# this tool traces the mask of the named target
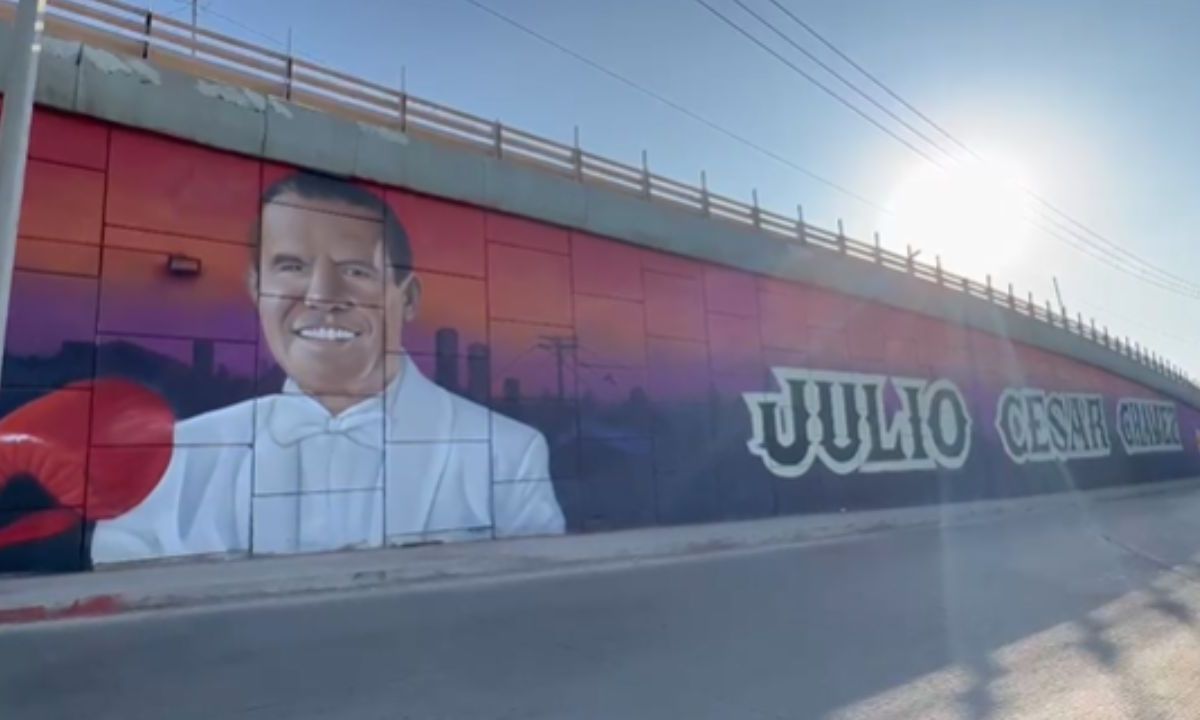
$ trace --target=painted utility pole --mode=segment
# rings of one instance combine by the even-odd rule
[[[20,0],[14,25],[13,42],[8,62],[3,111],[0,121],[0,373],[4,354],[16,247],[23,193],[34,98],[46,0]]]
[[[566,396],[565,391],[564,364],[567,354],[577,349],[578,345],[575,336],[542,335],[537,347],[550,352],[555,356],[556,362],[558,400],[564,400]]]

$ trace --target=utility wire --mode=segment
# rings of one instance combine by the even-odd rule
[[[1133,269],[1146,277],[1152,277],[1158,286],[1192,298],[1200,300],[1200,289],[1184,281],[1177,281],[1151,274],[1139,266],[1130,264],[1125,260],[1091,242],[1091,239],[1057,217],[1051,216],[1042,211],[1037,217],[1063,233],[1069,234],[1073,241],[1091,248],[1122,267]]]
[[[304,59],[323,65],[330,65],[327,61],[313,55],[295,53],[289,46],[290,43],[263,32],[228,15],[213,9],[208,5],[201,5],[200,10],[204,13],[221,19],[274,45],[278,48],[290,52],[293,57]]]
[[[848,88],[856,93],[890,118],[950,159],[955,160],[953,156],[936,141],[895,113],[822,60],[790,37],[741,0],[732,0],[736,5],[792,47],[835,78]]]
[[[1137,266],[1133,274],[1143,279],[1147,277],[1147,272],[1160,279],[1159,286],[1164,288],[1168,285],[1181,285],[1184,289],[1175,291],[1194,298],[1200,293],[1200,287],[1175,274],[1156,266],[1092,230],[1028,188],[1020,188],[1039,204],[1086,233],[1087,237],[1071,232],[1079,242],[1074,242],[1072,246],[1077,248],[1080,242],[1097,249],[1103,253],[1115,253],[1123,256],[1127,261]],[[805,78],[817,84],[820,88],[829,92],[829,89],[822,84],[813,80],[812,76],[800,69],[772,50],[742,27],[715,9],[704,0],[693,0],[699,4],[742,35],[770,53]],[[986,162],[981,156],[944,129],[913,108],[914,112],[931,124],[939,131],[978,160]],[[785,38],[793,47],[797,47],[796,43],[769,21],[751,10],[740,0],[732,0],[778,35]],[[836,50],[832,43],[822,37],[818,33],[775,0],[769,0],[786,14],[828,46]],[[838,54],[867,75],[872,81],[884,88],[891,95],[899,99],[900,96],[864,70],[838,49]],[[926,155],[922,154],[925,159],[944,169],[945,166]],[[942,152],[949,156],[948,152],[938,144],[932,143]],[[839,74],[833,73],[838,79],[849,82]],[[879,123],[870,117],[871,122],[878,127]],[[866,95],[863,90],[856,88],[859,94]],[[899,139],[893,132],[887,132],[894,138]],[[807,56],[811,58],[811,54],[799,48]],[[866,115],[856,107],[857,114]],[[846,104],[845,99],[838,96],[839,100]],[[904,102],[906,107],[912,108],[911,104]],[[931,142],[928,137],[922,134],[923,138]],[[912,149],[911,145],[905,141],[905,145]],[[827,69],[824,63],[819,63],[822,67]]]
[[[876,86],[959,148],[981,162],[987,162],[979,154],[949,131],[925,114],[844,52],[810,25],[799,17],[779,0],[767,0],[776,8],[828,49],[852,67]],[[1149,264],[1126,250],[1118,244],[1108,239],[1079,222],[1062,210],[1030,190],[1025,189],[1038,203],[1098,241],[1108,245],[1116,251],[1144,264]],[[1159,267],[1154,270],[1188,284],[1190,282]]]
[[[843,52],[814,29],[798,17],[778,0],[769,0],[773,5],[829,49],[888,95],[964,151],[980,159],[973,151],[937,123],[924,114],[868,71]]]
[[[461,0],[463,1],[603,74],[661,103],[728,138],[802,174],[880,212],[887,212],[883,206],[858,193],[803,166],[756,142],[721,125],[667,97],[567,47],[507,15],[476,0]]]
[[[804,70],[725,15],[704,0],[693,0],[721,21],[801,76],[843,105],[889,136],[932,164],[941,166],[939,162],[922,150],[884,125],[876,119]]]
[[[191,8],[190,0],[172,0],[176,5],[175,9],[161,10],[155,12],[156,15],[162,17],[170,17],[189,12]]]
[[[1088,257],[1093,260],[1159,289],[1191,299],[1200,299],[1200,295],[1194,290],[1169,286],[1154,276],[1147,275],[1139,269],[1127,266],[1114,259],[1112,255],[1096,249],[1094,245],[1085,244],[1071,237],[1078,234],[1048,216],[1043,215],[1036,219],[1026,217],[1026,222],[1048,236]],[[1142,320],[1138,320],[1138,328],[1157,331],[1159,335],[1167,334]],[[1190,344],[1197,342],[1196,337],[1184,338],[1178,335],[1170,335],[1174,339]],[[1083,300],[1076,300],[1081,304],[1103,312],[1110,312],[1102,308],[1098,308]],[[1191,376],[1183,373],[1184,377],[1191,383]],[[1168,363],[1172,367],[1181,372],[1181,368]],[[1056,227],[1070,234],[1064,235]],[[1117,334],[1112,336],[1120,341]],[[1043,220],[1051,225],[1037,221]]]
[[[1026,192],[1039,204],[1092,238],[1088,244],[1100,243],[1112,251],[1129,259],[1134,262],[1144,266],[1153,272],[1164,277],[1185,285],[1190,288],[1200,292],[1200,287],[1188,280],[1167,270],[1161,268],[1141,258],[1117,243],[1102,236],[1043,198],[1027,190]]]
[[[1084,237],[1075,232],[1070,233],[1080,241],[1090,246],[1101,245],[1099,251],[1119,254],[1127,260],[1168,283],[1182,285],[1189,296],[1196,297],[1200,292],[1200,287],[1186,279],[1146,260],[1090,228],[1027,187],[1020,187],[1023,191],[1044,208],[1061,218],[1088,237]],[[855,61],[778,0],[768,0],[771,4],[882,90],[958,147],[980,162],[987,162],[982,156],[943,127],[927,116]],[[733,1],[745,9],[811,59],[812,54],[803,50],[780,30],[745,7],[742,0]],[[840,75],[828,70],[825,64],[818,61],[819,65],[844,82],[848,82]],[[949,154],[946,150],[935,144],[944,153]],[[866,95],[859,88],[859,94]]]
[[[1192,299],[1200,299],[1200,291],[1198,291],[1169,284],[1152,275],[1148,275],[1142,270],[1123,263],[1111,255],[1083,242],[1070,234],[1070,229],[1050,218],[1043,216],[1036,218],[1026,218],[1027,222],[1044,233],[1094,259],[1112,268],[1134,277],[1163,290]]]

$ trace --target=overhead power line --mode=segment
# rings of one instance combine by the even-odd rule
[[[769,0],[773,5],[810,34],[831,51],[882,90],[889,96],[967,153],[974,154],[972,150],[933,120],[924,114],[829,41],[808,24],[802,20],[778,0]]]
[[[1148,282],[1152,277],[1156,286],[1192,298],[1200,298],[1200,286],[1146,260],[1088,227],[1027,187],[1020,188],[1038,204],[1075,228],[1062,228],[1073,237],[1069,240],[1058,233],[1047,232],[1045,226],[1035,223],[1031,224],[1056,239],[1082,251],[1081,245],[1091,248],[1093,257],[1106,256],[1108,265]],[[704,0],[692,0],[739,34],[773,56],[777,60],[845,105],[935,166],[946,170],[945,165],[918,149],[859,107],[835,92]],[[936,130],[975,159],[986,164],[986,160],[947,130],[929,118],[853,60],[777,0],[768,0],[852,66]],[[741,0],[732,1],[835,77],[854,88],[859,95],[867,96],[866,92],[819,60],[769,20],[752,10]],[[920,136],[948,157],[954,155],[922,132]],[[904,127],[913,129],[909,123],[903,122]],[[1050,218],[1044,211],[1042,217]]]
[[[203,14],[218,18],[238,28],[272,44],[277,48],[286,52],[296,58],[304,59],[319,64],[330,65],[327,61],[321,58],[307,53],[303,54],[295,53],[292,48],[290,29],[288,39],[284,40],[259,30],[227,14],[218,11],[212,8],[210,3],[200,5],[199,9]]]
[[[1200,288],[1188,280],[1176,274],[1155,265],[1141,258],[1117,243],[1099,234],[1037,194],[1029,192],[1030,196],[1040,205],[1044,207],[1090,237],[1089,244],[1099,243],[1107,247],[1113,252],[1126,258],[1133,262],[1144,266],[1149,270],[1163,277],[1185,285],[1200,292]]]
[[[880,89],[960,149],[979,161],[987,163],[978,153],[941,125],[925,114],[844,52],[809,24],[805,22],[779,0],[768,0],[773,6]],[[1037,203],[1105,246],[1133,262],[1144,266],[1150,271],[1195,289],[1200,290],[1188,280],[1165,269],[1156,266],[1134,254],[1115,242],[1093,230],[1041,196],[1028,188],[1021,188]],[[743,1],[735,0],[740,6]],[[810,53],[802,50],[810,58]]]
[[[185,13],[190,11],[191,7],[189,0],[174,0],[176,7],[172,9],[158,11],[157,14],[161,17],[170,17]]]
[[[476,0],[462,0],[478,9],[607,76],[661,103],[728,138],[765,156],[877,211],[886,212],[882,205],[785,157],[778,153],[714,121],[604,65],[560,43],[507,15]]]
[[[899,135],[853,103],[791,61],[704,0],[693,0],[721,21],[798,74],[859,116],[919,156],[934,164],[939,165],[937,161],[927,153]]]
[[[857,94],[913,134],[952,160],[953,156],[945,150],[933,139],[895,113],[822,60],[776,27],[742,0],[732,0],[738,7],[764,25],[781,39]]]
[[[1126,264],[1115,258],[1080,240],[1078,236],[1060,222],[1046,216],[1036,218],[1026,218],[1030,225],[1043,233],[1109,267],[1163,290],[1192,299],[1200,300],[1200,290],[1169,283],[1144,271]]]

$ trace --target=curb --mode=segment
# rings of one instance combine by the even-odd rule
[[[124,602],[119,597],[108,595],[98,595],[81,599],[65,606],[37,605],[0,609],[0,625],[25,624],[57,620],[106,617],[132,611],[135,607]]]
[[[979,501],[951,505],[778,518],[677,527],[661,527],[552,538],[532,538],[443,545],[426,545],[297,556],[258,558],[192,558],[115,566],[90,573],[0,579],[0,626],[18,626],[58,621],[99,619],[135,613],[376,590],[413,591],[474,583],[512,581],[550,575],[610,570],[865,537],[907,529],[975,524],[1036,513],[1079,510],[1090,504],[1200,491],[1200,477],[1188,479],[1027,498]]]

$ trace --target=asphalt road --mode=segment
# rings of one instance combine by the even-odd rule
[[[395,592],[17,628],[0,632],[0,718],[51,718],[289,718],[447,718],[691,718],[1200,718],[1200,494],[1144,497],[957,528],[904,530],[817,545],[735,553],[619,570],[411,592]]]

